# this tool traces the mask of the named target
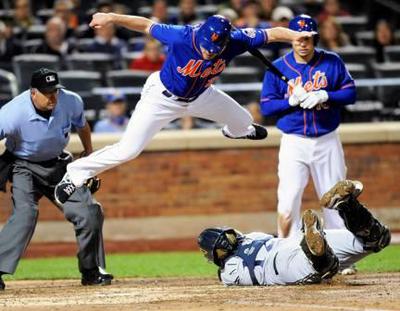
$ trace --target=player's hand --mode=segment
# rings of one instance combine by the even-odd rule
[[[289,98],[289,105],[293,107],[298,105],[302,102],[301,101],[300,99],[307,93],[304,88],[300,85],[296,85],[293,89],[293,93],[292,94]]]
[[[89,26],[93,28],[100,28],[106,26],[111,23],[112,23],[112,17],[110,14],[104,13],[96,13],[92,16],[92,20],[89,25]]]
[[[300,102],[300,106],[304,109],[312,109],[318,104],[326,102],[329,98],[328,93],[323,90],[319,90],[321,91],[316,91],[307,93],[300,98],[301,104]]]

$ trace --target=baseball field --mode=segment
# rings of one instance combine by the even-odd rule
[[[319,285],[297,286],[251,287],[228,288],[219,284],[214,265],[208,264],[199,252],[144,253],[138,254],[117,254],[108,256],[108,269],[114,273],[115,279],[113,285],[105,287],[81,287],[75,258],[71,257],[44,259],[26,259],[22,261],[19,269],[13,277],[6,277],[7,290],[0,294],[0,310],[67,310],[71,311],[82,310],[234,310],[400,310],[400,246],[394,245],[377,254],[367,257],[358,264],[359,273],[354,276],[337,276],[329,283]]]

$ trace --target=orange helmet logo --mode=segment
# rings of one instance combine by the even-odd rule
[[[305,20],[300,20],[299,19],[298,24],[302,29],[306,24]]]
[[[217,33],[213,33],[211,37],[211,41],[214,42],[218,40],[219,36]]]

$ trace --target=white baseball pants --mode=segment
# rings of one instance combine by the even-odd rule
[[[253,119],[249,112],[239,104],[232,98],[225,93],[212,86],[207,89],[196,99],[192,102],[188,103],[177,101],[167,97],[161,93],[166,90],[159,77],[159,72],[155,72],[149,76],[143,88],[140,101],[138,102],[127,127],[121,139],[118,143],[105,147],[97,151],[86,157],[77,160],[68,165],[67,171],[73,183],[78,187],[84,184],[86,180],[102,172],[134,158],[138,156],[150,141],[156,133],[160,131],[165,125],[178,118],[188,115],[211,120],[222,124],[226,124],[225,128],[230,135],[235,136],[245,136],[253,131],[252,123]]]
[[[306,137],[290,134],[283,134],[281,141],[279,156],[278,174],[279,178],[278,195],[278,213],[290,216],[292,223],[289,235],[291,235],[299,230],[301,225],[301,204],[303,193],[311,175],[318,198],[321,198],[324,193],[328,191],[339,181],[345,179],[346,171],[343,149],[337,133],[338,132],[334,131],[321,137],[313,138]],[[342,219],[335,210],[324,209],[324,227],[330,229],[345,228]]]

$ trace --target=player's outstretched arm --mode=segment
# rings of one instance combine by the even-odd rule
[[[127,28],[131,30],[143,33],[148,34],[151,26],[154,22],[147,18],[139,16],[127,15],[118,14],[112,13],[96,13],[92,16],[92,20],[89,25],[89,26],[93,28],[100,28],[105,26],[109,24],[113,24]]]
[[[268,41],[269,43],[274,42],[286,42],[293,43],[291,42],[302,40],[303,38],[307,38],[311,37],[316,34],[312,32],[300,32],[294,31],[284,27],[274,27],[276,28],[271,28],[266,30],[268,37]]]

